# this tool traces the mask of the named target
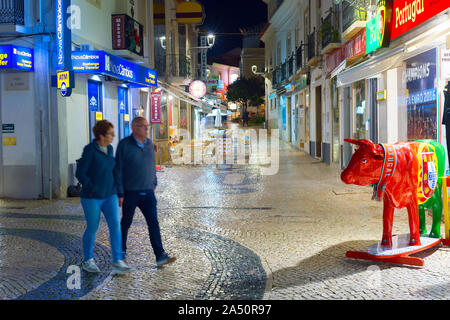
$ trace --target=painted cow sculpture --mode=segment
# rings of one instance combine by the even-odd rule
[[[410,228],[410,245],[415,246],[421,245],[420,234],[426,233],[425,220],[425,209],[433,209],[433,223],[430,237],[440,238],[440,222],[442,213],[441,184],[441,178],[444,174],[445,166],[445,152],[442,145],[432,140],[422,140],[398,143],[389,145],[383,144],[375,145],[371,140],[359,140],[348,139],[344,141],[360,146],[353,155],[346,169],[341,173],[341,180],[347,184],[354,184],[363,186],[374,185],[374,199],[383,200],[383,234],[381,244],[385,246],[392,246],[392,232],[393,216],[395,208],[407,208]]]

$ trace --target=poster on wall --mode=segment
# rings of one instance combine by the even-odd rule
[[[407,92],[407,134],[408,140],[427,139],[437,140],[437,89],[436,66],[436,49],[432,49],[410,59],[406,60],[406,72],[405,76]]]
[[[181,101],[180,104],[180,128],[183,129],[188,129],[187,126],[187,107],[185,102],[183,101]]]
[[[167,102],[163,102],[161,103],[160,112],[161,121],[160,124],[155,124],[155,136],[156,140],[159,140],[168,139],[167,115]]]

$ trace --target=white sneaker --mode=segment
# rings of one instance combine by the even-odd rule
[[[82,269],[88,272],[93,273],[100,273],[100,270],[95,263],[93,258],[91,259],[86,261],[82,263]]]
[[[112,264],[112,273],[113,275],[118,274],[127,274],[133,271],[134,271],[134,269],[128,266],[123,260],[119,260],[116,264]]]

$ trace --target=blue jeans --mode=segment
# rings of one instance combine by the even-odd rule
[[[132,223],[136,207],[139,207],[143,214],[146,220],[148,228],[150,240],[153,250],[157,260],[161,259],[165,253],[162,243],[159,224],[157,216],[157,201],[153,190],[149,190],[145,192],[125,191],[123,206],[123,212],[121,224],[122,238],[122,247],[125,253],[127,249],[127,238],[129,229]]]
[[[118,200],[118,196],[116,194],[104,199],[95,199],[81,198],[81,202],[85,215],[87,223],[86,229],[83,238],[83,247],[84,261],[92,259],[96,233],[98,229],[100,220],[101,212],[102,211],[106,219],[108,225],[112,252],[113,263],[117,263],[119,260],[123,260],[122,247],[121,242],[122,238],[120,226],[120,218]]]

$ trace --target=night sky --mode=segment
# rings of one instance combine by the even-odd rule
[[[252,26],[267,22],[267,5],[261,0],[228,0],[224,1],[216,0],[197,0],[205,7],[206,18],[203,27],[212,33],[219,33],[216,37],[216,41],[214,47],[208,52],[208,56],[217,56],[242,45],[242,36],[236,35],[220,35],[220,33],[239,33],[239,28]]]

